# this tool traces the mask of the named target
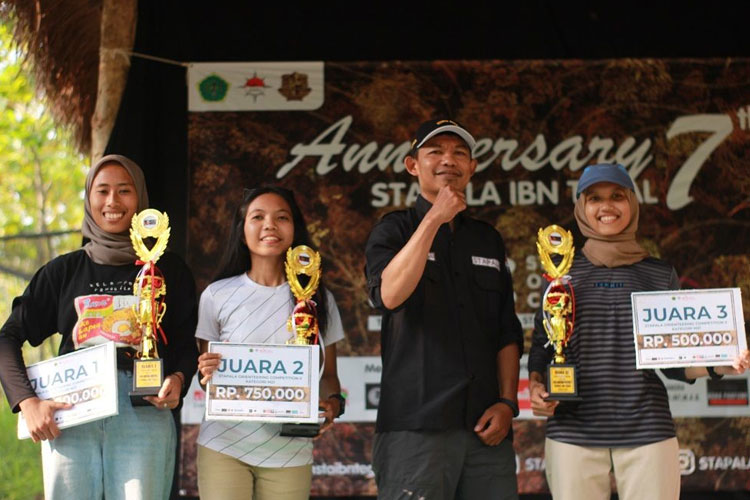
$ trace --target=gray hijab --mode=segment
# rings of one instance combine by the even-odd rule
[[[97,264],[114,265],[134,264],[137,258],[132,246],[128,231],[121,233],[112,233],[105,231],[98,226],[93,218],[89,199],[93,182],[97,174],[102,167],[111,164],[117,164],[126,169],[133,181],[138,197],[138,213],[149,206],[147,191],[143,172],[138,165],[131,160],[121,155],[108,155],[103,157],[90,169],[86,178],[84,208],[84,218],[82,226],[82,235],[90,240],[83,248],[89,257]]]

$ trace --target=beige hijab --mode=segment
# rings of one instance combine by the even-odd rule
[[[635,193],[630,189],[625,189],[628,202],[630,206],[631,218],[625,229],[620,234],[605,236],[596,232],[586,219],[585,214],[586,195],[582,193],[577,199],[574,210],[574,214],[580,230],[587,239],[582,249],[583,254],[595,265],[609,268],[634,264],[642,260],[650,254],[636,241],[636,232],[638,227],[639,213],[639,205]]]
[[[84,208],[84,218],[82,226],[82,235],[90,240],[83,248],[89,257],[97,264],[110,265],[117,265],[134,264],[137,258],[127,231],[123,233],[112,233],[105,231],[98,226],[93,218],[89,199],[93,182],[100,169],[109,164],[116,164],[125,168],[133,180],[138,198],[138,205],[137,212],[149,207],[148,195],[143,173],[138,165],[126,157],[119,155],[108,155],[103,157],[90,169],[86,178]]]

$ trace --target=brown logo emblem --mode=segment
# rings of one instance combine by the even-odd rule
[[[278,90],[280,94],[284,96],[289,101],[300,101],[312,91],[308,85],[308,75],[303,73],[293,72],[294,73],[282,75],[282,82],[281,86]]]

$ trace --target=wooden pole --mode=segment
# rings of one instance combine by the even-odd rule
[[[92,128],[91,137],[92,141],[91,154],[93,164],[103,155],[113,128],[127,80],[130,64],[130,53],[134,44],[137,10],[137,0],[103,0],[102,7],[99,67],[96,104],[91,121]]]

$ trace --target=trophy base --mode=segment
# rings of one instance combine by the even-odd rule
[[[582,399],[578,394],[577,374],[576,367],[571,364],[553,364],[548,366],[546,388],[549,396],[543,399],[546,401],[581,401]]]
[[[133,390],[128,393],[133,406],[147,406],[152,404],[143,398],[146,396],[157,396],[164,380],[163,373],[163,359],[147,359],[149,360],[135,359],[133,367]]]
[[[153,404],[144,398],[146,396],[158,396],[158,390],[155,391],[130,391],[129,395],[132,406],[150,406]]]
[[[320,429],[320,424],[316,423],[310,423],[292,424],[286,423],[281,426],[280,436],[291,437],[304,437],[313,438],[318,436]]]
[[[584,399],[580,396],[573,396],[561,394],[551,394],[542,400],[547,401],[557,401],[564,402],[568,401],[573,402],[578,402]]]

